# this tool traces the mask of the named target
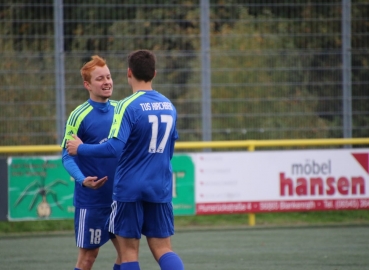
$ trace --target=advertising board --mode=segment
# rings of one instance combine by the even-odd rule
[[[326,210],[369,209],[369,166],[368,159],[369,149],[338,149],[336,150],[307,150],[275,151],[204,153],[191,154],[196,167],[195,180],[195,188],[196,214],[203,214],[226,213],[300,211]]]
[[[277,151],[233,152],[212,152],[177,154],[173,156],[172,162],[173,172],[173,207],[175,215],[193,215],[297,211],[340,210],[346,210],[369,209],[369,149],[333,149],[331,150],[299,150]],[[8,220],[62,219],[74,217],[73,199],[74,179],[70,177],[63,167],[59,156],[49,156],[45,157],[32,157],[8,158]]]

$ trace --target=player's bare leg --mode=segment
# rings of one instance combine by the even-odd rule
[[[99,248],[93,249],[91,249],[79,248],[79,252],[77,262],[75,267],[77,268],[75,269],[87,270],[91,270],[94,263],[97,257],[99,250]]]
[[[150,249],[156,261],[159,261],[160,257],[166,253],[171,252],[172,252],[171,241],[169,237],[167,238],[151,238],[147,237],[147,241]]]
[[[147,241],[151,251],[154,257],[160,266],[161,270],[184,270],[184,266],[182,261],[179,256],[175,253],[173,251],[171,245],[171,241],[170,237],[164,238],[151,238],[147,237]]]
[[[111,240],[114,246],[117,253],[117,255],[114,268],[113,269],[117,268],[117,269],[120,269],[120,267],[118,268],[118,264],[120,266],[121,262],[121,260],[119,252],[119,244],[117,239],[115,238],[111,239]]]

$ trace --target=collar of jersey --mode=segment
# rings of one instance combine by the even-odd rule
[[[104,112],[107,112],[108,111],[110,106],[110,102],[109,100],[106,102],[97,102],[90,99],[88,101],[91,105],[92,106],[96,109],[100,110]]]

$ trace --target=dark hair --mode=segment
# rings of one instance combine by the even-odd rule
[[[128,57],[128,66],[132,72],[134,77],[138,80],[141,81],[149,82],[150,81],[154,78],[155,74],[155,68],[156,58],[154,54],[150,51],[146,50],[138,50],[130,53]]]

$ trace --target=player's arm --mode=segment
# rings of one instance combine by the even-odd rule
[[[172,159],[174,153],[175,145],[176,140],[178,140],[179,136],[177,131],[175,127],[171,142],[170,149],[170,159]]]
[[[78,132],[79,126],[77,126],[70,124],[73,117],[74,112],[72,112],[68,119],[65,129],[64,137],[61,146],[63,150],[62,151],[62,163],[65,169],[69,174],[71,176],[75,179],[75,181],[81,185],[86,177],[84,175],[79,168],[75,161],[74,157],[70,156],[67,151],[66,148],[66,142],[70,139],[72,139],[71,134],[75,134]]]
[[[75,140],[71,140],[67,142],[67,150],[70,155],[90,156],[95,157],[119,157],[125,144],[125,143],[120,140],[116,138],[110,138],[107,142],[100,144],[83,144],[81,140],[78,137],[74,136]]]
[[[76,182],[85,187],[88,187],[94,189],[100,188],[108,179],[107,176],[103,177],[99,179],[95,176],[87,176],[86,178],[79,168],[75,161],[75,158],[67,153],[67,151],[64,147],[62,157],[62,163],[64,167],[71,177],[72,176],[75,180]]]
[[[109,139],[105,143],[99,144],[84,144],[76,135],[72,135],[73,139],[66,142],[66,146],[67,150],[70,155],[76,155],[98,157],[120,157],[120,156],[130,134],[132,125],[131,126],[132,118],[131,114],[128,110],[124,115],[122,113],[116,112],[110,132]]]
[[[83,182],[86,177],[84,175],[79,168],[74,159],[74,157],[70,156],[65,148],[63,148],[62,155],[62,163],[65,169],[69,174],[71,176],[75,179],[75,181],[82,185]]]
[[[80,169],[76,162],[74,157],[70,156],[66,148],[67,141],[73,139],[72,135],[78,133],[81,126],[81,123],[83,119],[84,114],[77,114],[80,112],[79,108],[84,105],[80,105],[76,110],[72,112],[67,121],[65,129],[64,137],[62,141],[61,146],[63,150],[62,155],[62,163],[65,169],[69,174],[70,176],[74,178],[76,182],[83,186],[91,188],[96,189],[102,186],[107,180],[107,176],[103,177],[104,178],[99,179],[95,176],[89,176],[85,177],[85,176]],[[74,119],[79,119],[79,117],[83,117],[78,121],[71,121]]]

